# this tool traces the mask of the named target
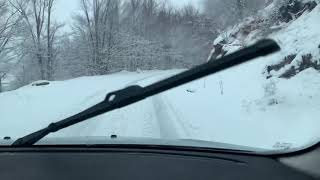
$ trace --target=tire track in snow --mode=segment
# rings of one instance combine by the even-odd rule
[[[76,103],[69,109],[59,115],[59,119],[64,119],[67,117],[73,116],[73,115],[83,111],[84,110],[101,101],[99,100],[98,100],[101,95],[101,94],[105,94],[106,90],[99,90],[94,93],[93,94],[86,97],[82,100]],[[93,119],[99,119],[101,117],[100,116],[93,118],[89,120],[87,120],[72,126],[68,128],[56,133],[56,135],[68,136],[85,135],[90,135],[93,131],[94,133],[99,125],[100,124],[96,122],[98,121],[93,122],[92,123]],[[100,100],[102,101],[103,99]]]
[[[155,110],[156,118],[158,123],[158,127],[160,131],[160,137],[166,139],[178,139],[185,138],[189,137],[189,134],[187,130],[182,123],[179,116],[163,95],[157,95],[153,97],[152,96],[153,105]]]
[[[111,119],[106,117],[104,113],[87,121],[85,121],[70,127],[56,134],[61,135],[73,136],[78,135],[84,135],[88,136],[97,133],[95,132],[105,124],[106,119]],[[112,92],[118,89],[113,90],[107,89],[100,89],[75,104],[69,109],[60,115],[59,119],[63,119],[69,117],[90,107],[94,105],[99,102],[101,102],[108,92]],[[114,113],[110,114],[113,120],[106,129],[110,129],[110,132],[106,131],[106,134],[119,134],[120,130],[126,131],[127,127],[123,122],[127,122],[129,118],[125,115],[130,113],[127,109],[123,109],[117,112],[120,113]],[[129,80],[126,82],[128,87],[129,86],[135,83],[146,80],[161,73],[155,73],[155,74],[137,80],[131,81]],[[149,129],[144,133],[150,136],[151,132],[149,124],[145,124],[145,129]],[[120,89],[121,87],[117,88]]]
[[[149,110],[154,112],[147,112],[153,114],[149,116],[151,117],[145,119],[144,125],[146,132],[144,133],[151,135],[150,130],[153,130],[153,134],[154,138],[158,138],[169,139],[176,139],[185,138],[190,136],[186,128],[180,118],[181,118],[179,114],[163,95],[158,95],[151,97],[144,102],[150,101],[153,107],[153,110],[150,110],[150,108],[144,108],[145,110]],[[150,81],[151,82],[155,82],[168,76],[168,74],[160,73],[154,73],[154,74],[132,82],[128,85],[140,85]]]
[[[134,113],[140,114],[139,119],[136,119],[134,123],[141,123],[140,128],[142,129],[137,129],[136,135],[138,136],[159,138],[160,135],[153,107],[150,107],[150,103],[151,105],[153,101],[148,99],[143,102],[137,103],[135,105],[120,109],[116,111],[110,112],[106,117],[106,113],[97,117],[93,118],[89,121],[85,121],[71,127],[60,133],[61,134],[70,136],[82,134],[83,135],[90,136],[98,134],[100,135],[101,129],[103,127],[105,127],[105,135],[111,134],[124,135],[128,134],[132,135],[132,129],[128,129],[130,125],[127,123],[133,123],[130,120],[130,116]],[[91,95],[85,98],[79,103],[76,104],[72,110],[68,110],[67,112],[79,112],[93,105],[98,102],[100,102],[100,98],[102,94],[105,95],[108,91],[104,89],[97,91]],[[154,74],[132,81],[127,82],[127,87],[135,84],[139,84],[139,82],[145,82],[149,80],[155,79],[155,77],[160,75],[164,73],[154,73]],[[107,120],[110,123],[106,123]],[[108,126],[105,125],[108,124]]]
[[[160,138],[161,138],[161,134],[156,117],[155,110],[153,106],[152,107],[153,103],[152,98],[148,98],[150,99],[146,99],[145,102],[146,103],[143,108],[144,110],[148,109],[147,110],[144,114],[143,125],[143,137]]]

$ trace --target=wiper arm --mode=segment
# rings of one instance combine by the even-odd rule
[[[73,116],[52,124],[45,128],[21,138],[14,142],[11,146],[20,147],[32,146],[41,139],[49,134],[60,130],[84,121],[97,116],[111,111],[116,109],[121,108],[140,101],[144,99],[157,94],[182,85],[187,83],[218,72],[240,64],[261,56],[265,56],[280,50],[280,48],[274,40],[262,40],[260,42],[214,61],[209,61],[209,62],[171,77],[145,87],[135,86],[131,86],[118,91],[112,92],[106,96],[105,100],[82,112]]]

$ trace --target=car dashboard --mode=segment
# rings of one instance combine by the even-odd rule
[[[120,180],[134,179],[145,180],[162,180],[166,179],[197,180],[216,180],[243,179],[278,180],[282,179],[299,180],[311,180],[313,177],[291,167],[275,158],[256,155],[251,155],[239,152],[220,152],[199,150],[199,151],[180,149],[180,150],[161,147],[127,147],[123,146],[105,147],[62,147],[41,146],[30,148],[2,148],[0,151],[0,179],[3,180],[68,180],[72,179],[83,180],[101,180],[105,179]]]

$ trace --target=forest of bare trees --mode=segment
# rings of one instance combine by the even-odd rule
[[[181,8],[174,7],[164,0],[79,0],[79,10],[73,17],[72,24],[62,24],[55,20],[52,14],[56,8],[56,0],[0,0],[0,93],[3,89],[4,79],[12,78],[11,88],[22,86],[36,80],[57,80],[92,75],[101,75],[125,70],[129,71],[180,68],[191,68],[206,61],[211,49],[212,42],[218,34],[228,26],[234,24],[240,19],[252,14],[265,5],[266,0],[232,0],[228,1],[212,0],[202,0],[204,9],[200,10],[189,3]],[[71,26],[70,31],[63,30],[63,26]]]

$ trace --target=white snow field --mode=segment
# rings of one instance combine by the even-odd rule
[[[274,39],[280,44],[282,51],[273,55],[257,59],[253,61],[191,83],[145,100],[130,106],[102,115],[49,136],[69,137],[90,136],[109,136],[113,134],[126,137],[143,137],[171,139],[191,139],[221,142],[273,150],[302,148],[320,141],[320,73],[311,67],[288,79],[277,78],[277,72],[271,72],[274,76],[268,80],[263,73],[267,65],[278,62],[288,55],[297,54],[296,58],[293,63],[299,64],[302,55],[309,53],[320,61],[320,50],[318,46],[320,42],[320,6],[318,5],[312,12],[306,13],[296,20],[283,26],[281,30],[270,35],[270,38]],[[35,86],[29,85],[13,91],[0,94],[0,137],[9,136],[16,138],[40,129],[51,123],[75,114],[103,100],[107,93],[127,86],[136,84],[144,86],[153,82],[178,73],[183,70],[170,70],[168,71],[149,71],[137,73],[124,72],[103,76],[77,78],[72,80],[51,82],[48,86]],[[256,40],[249,35],[244,41],[247,45]]]
[[[259,64],[260,59],[258,61],[234,68],[214,76],[209,77],[155,96],[133,105],[95,118],[48,136],[63,137],[96,136],[109,136],[113,134],[126,137],[143,137],[173,139],[195,139],[229,143],[269,149],[278,148],[284,144],[293,148],[316,141],[319,136],[319,123],[318,118],[320,114],[320,76],[310,68],[289,81],[280,83],[277,96],[282,100],[278,105],[268,106],[269,97],[265,97],[263,85],[259,76],[252,76],[254,68],[249,68]],[[140,73],[121,73],[105,76],[79,78],[72,80],[57,82],[52,82],[47,86],[35,86],[29,85],[14,91],[0,94],[0,112],[1,116],[0,137],[10,136],[15,139],[44,127],[51,123],[75,114],[103,100],[108,92],[133,84],[145,85],[181,71],[180,69],[171,71],[156,71]],[[314,78],[312,82],[303,80],[310,77]],[[221,91],[220,82],[223,82],[223,94]],[[305,91],[306,87],[312,87]],[[241,72],[241,76],[237,75]]]

